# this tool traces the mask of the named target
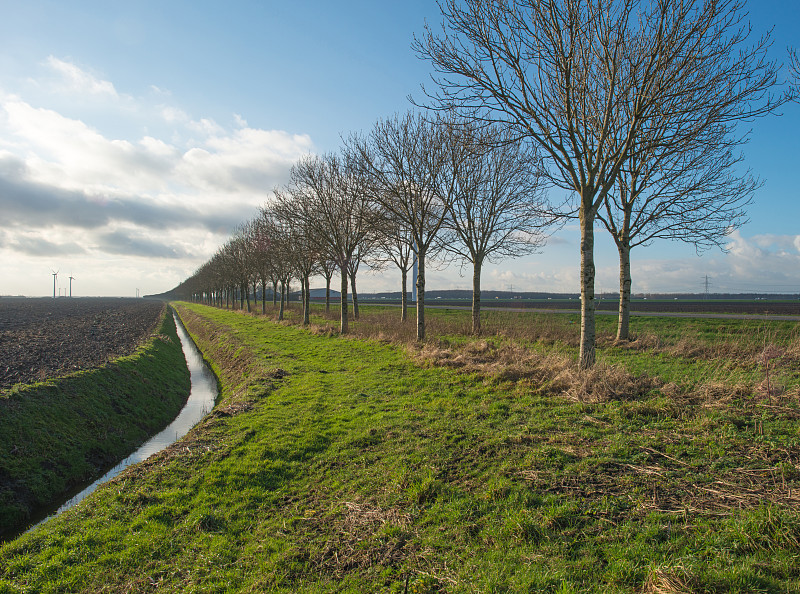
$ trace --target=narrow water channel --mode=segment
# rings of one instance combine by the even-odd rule
[[[213,409],[218,393],[216,378],[204,362],[202,356],[175,313],[173,312],[178,334],[190,374],[191,390],[188,400],[179,414],[172,423],[159,433],[152,437],[133,453],[111,469],[99,479],[81,489],[57,508],[53,507],[32,520],[31,526],[25,530],[26,532],[82,501],[100,485],[112,479],[130,465],[141,462],[170,445],[182,437],[207,414]]]

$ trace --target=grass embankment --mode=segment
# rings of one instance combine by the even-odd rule
[[[57,500],[74,487],[94,479],[127,455],[150,436],[164,427],[176,416],[189,394],[189,375],[171,311],[167,307],[152,337],[132,355],[120,358],[101,367],[34,384],[20,385],[0,392],[0,535],[13,532],[26,523],[32,512]]]
[[[531,345],[499,335],[487,341],[442,334],[422,349],[381,340],[339,338],[320,317],[311,332],[262,318],[185,304],[179,312],[222,382],[222,400],[209,417],[169,450],[126,472],[73,509],[0,550],[0,591],[171,592],[274,591],[297,592],[565,592],[800,591],[800,440],[798,436],[797,375],[788,362],[777,375],[781,392],[758,392],[758,368],[733,359],[729,366],[754,374],[749,393],[740,377],[726,393],[709,391],[706,373],[677,382],[631,373],[622,365],[602,365],[588,377],[561,363],[564,345],[553,337]],[[683,359],[662,350],[626,349],[626,357]],[[366,332],[368,312],[355,331]],[[726,386],[722,372],[711,380]]]

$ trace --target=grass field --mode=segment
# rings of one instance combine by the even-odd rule
[[[795,324],[642,319],[633,320],[636,342],[614,346],[602,321],[598,367],[582,374],[574,365],[575,318],[543,314],[486,315],[484,337],[468,338],[469,312],[431,311],[428,343],[413,343],[413,321],[401,328],[397,311],[365,307],[351,337],[338,337],[335,322],[317,314],[309,330],[270,319],[183,303],[180,315],[222,381],[222,401],[208,418],[168,450],[119,476],[84,502],[30,534],[0,548],[0,592],[264,592],[800,592],[800,462],[798,344]],[[766,386],[765,349],[771,380]]]

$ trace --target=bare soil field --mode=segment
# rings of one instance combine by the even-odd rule
[[[6,389],[18,383],[28,383],[102,365],[109,360],[133,353],[139,344],[149,336],[160,320],[164,302],[129,298],[0,298],[0,389]]]

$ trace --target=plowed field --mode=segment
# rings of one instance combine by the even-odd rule
[[[0,389],[6,389],[17,383],[28,383],[100,365],[112,359],[132,353],[151,333],[159,320],[164,307],[163,302],[128,298],[0,298]]]

